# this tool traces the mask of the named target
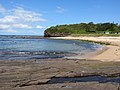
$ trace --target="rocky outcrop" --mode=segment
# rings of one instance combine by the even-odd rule
[[[70,33],[66,33],[62,32],[63,33],[55,32],[50,32],[49,30],[45,30],[44,32],[44,36],[47,37],[62,37],[70,35]]]
[[[120,62],[104,62],[98,61],[92,60],[94,61],[86,60],[77,60],[59,59],[55,59],[51,60],[27,60],[29,61],[23,60],[0,60],[0,90],[58,90],[56,89],[61,90],[120,90],[119,88],[120,78]],[[105,76],[105,80],[104,78]],[[61,81],[62,79],[62,83]]]

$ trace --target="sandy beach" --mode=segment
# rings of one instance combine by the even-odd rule
[[[89,59],[94,60],[109,61],[120,61],[120,37],[50,37],[53,39],[62,39],[77,40],[83,40],[96,42],[101,43],[109,44],[111,45],[106,45],[106,49],[100,50],[94,55],[91,57],[85,59]]]

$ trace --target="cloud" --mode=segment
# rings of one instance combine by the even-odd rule
[[[61,13],[65,12],[67,10],[59,6],[57,6],[57,8],[56,12]]]
[[[12,24],[13,28],[26,28],[31,29],[32,27],[33,26],[22,24],[13,24],[13,26]]]
[[[41,29],[45,27],[37,25],[36,28]]]
[[[41,26],[37,25],[38,21],[39,23],[42,22],[48,21],[46,19],[42,18],[42,14],[34,12],[34,11],[27,10],[21,7],[16,7],[10,10],[5,9],[0,3],[0,13],[3,14],[2,18],[0,18],[0,30],[4,30],[8,32],[17,32],[13,29],[25,29],[40,28],[44,28]]]
[[[5,30],[5,32],[12,33],[16,33],[18,31],[9,29],[7,30]]]
[[[0,30],[6,29],[11,27],[10,26],[5,24],[0,24]]]
[[[4,16],[4,18],[0,18],[0,23],[10,23],[23,22],[35,22],[42,21],[46,21],[46,19],[41,18],[42,15],[41,14],[30,11],[28,11],[22,8],[22,7],[18,7],[16,8],[10,11],[12,12],[9,13],[13,13],[12,14]]]
[[[0,13],[3,14],[7,11],[6,10],[0,3]]]
[[[37,34],[37,35],[40,34],[36,31],[31,30],[30,33]]]
[[[28,11],[24,9],[22,7],[18,7],[13,10],[13,14],[18,17],[19,20],[19,18],[25,21],[26,22],[31,22],[42,21],[46,21],[46,19],[41,18],[42,14],[31,11]]]
[[[12,24],[8,25],[4,24],[0,24],[0,29],[2,29],[3,31],[3,29],[16,28],[24,28],[31,29],[32,27],[33,26],[22,24]]]

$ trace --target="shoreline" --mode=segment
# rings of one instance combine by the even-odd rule
[[[91,57],[92,56],[84,58],[85,59],[93,60],[108,61],[120,61],[120,37],[104,37],[106,36],[102,37],[104,36],[100,37],[86,37],[88,36],[80,37],[72,37],[68,36],[70,37],[49,37],[52,39],[62,39],[66,40],[64,39],[69,40],[80,40],[93,42],[97,43],[101,43],[106,44],[105,49],[103,46],[102,50],[98,50],[93,54],[89,54],[93,56]]]
[[[93,60],[92,58],[84,59],[78,60],[80,59],[72,59],[56,58],[58,59],[47,60],[49,59],[43,60],[36,60],[38,59],[32,60],[0,60],[0,90],[45,90],[89,90],[87,89],[96,90],[118,90],[120,87],[120,62],[114,62],[112,58],[111,62],[109,58],[108,62],[109,61],[108,63],[107,60],[102,61],[103,59],[101,61],[99,60]],[[116,49],[115,50],[119,48],[119,46],[113,46],[109,45],[111,46],[106,46],[110,48],[100,48],[103,50],[99,50],[96,54],[100,55],[106,52],[112,52],[108,50],[114,49]],[[60,80],[61,81],[61,80],[63,81],[59,83]],[[54,81],[58,81],[58,82],[54,82]]]

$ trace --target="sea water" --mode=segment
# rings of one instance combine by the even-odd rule
[[[44,38],[16,38],[16,36],[0,36],[0,60],[23,60],[40,59],[45,59],[60,58],[64,58],[65,56],[69,56],[78,54],[81,55],[81,56],[95,51],[102,47],[101,45],[90,42],[88,42],[77,40],[59,40]]]

